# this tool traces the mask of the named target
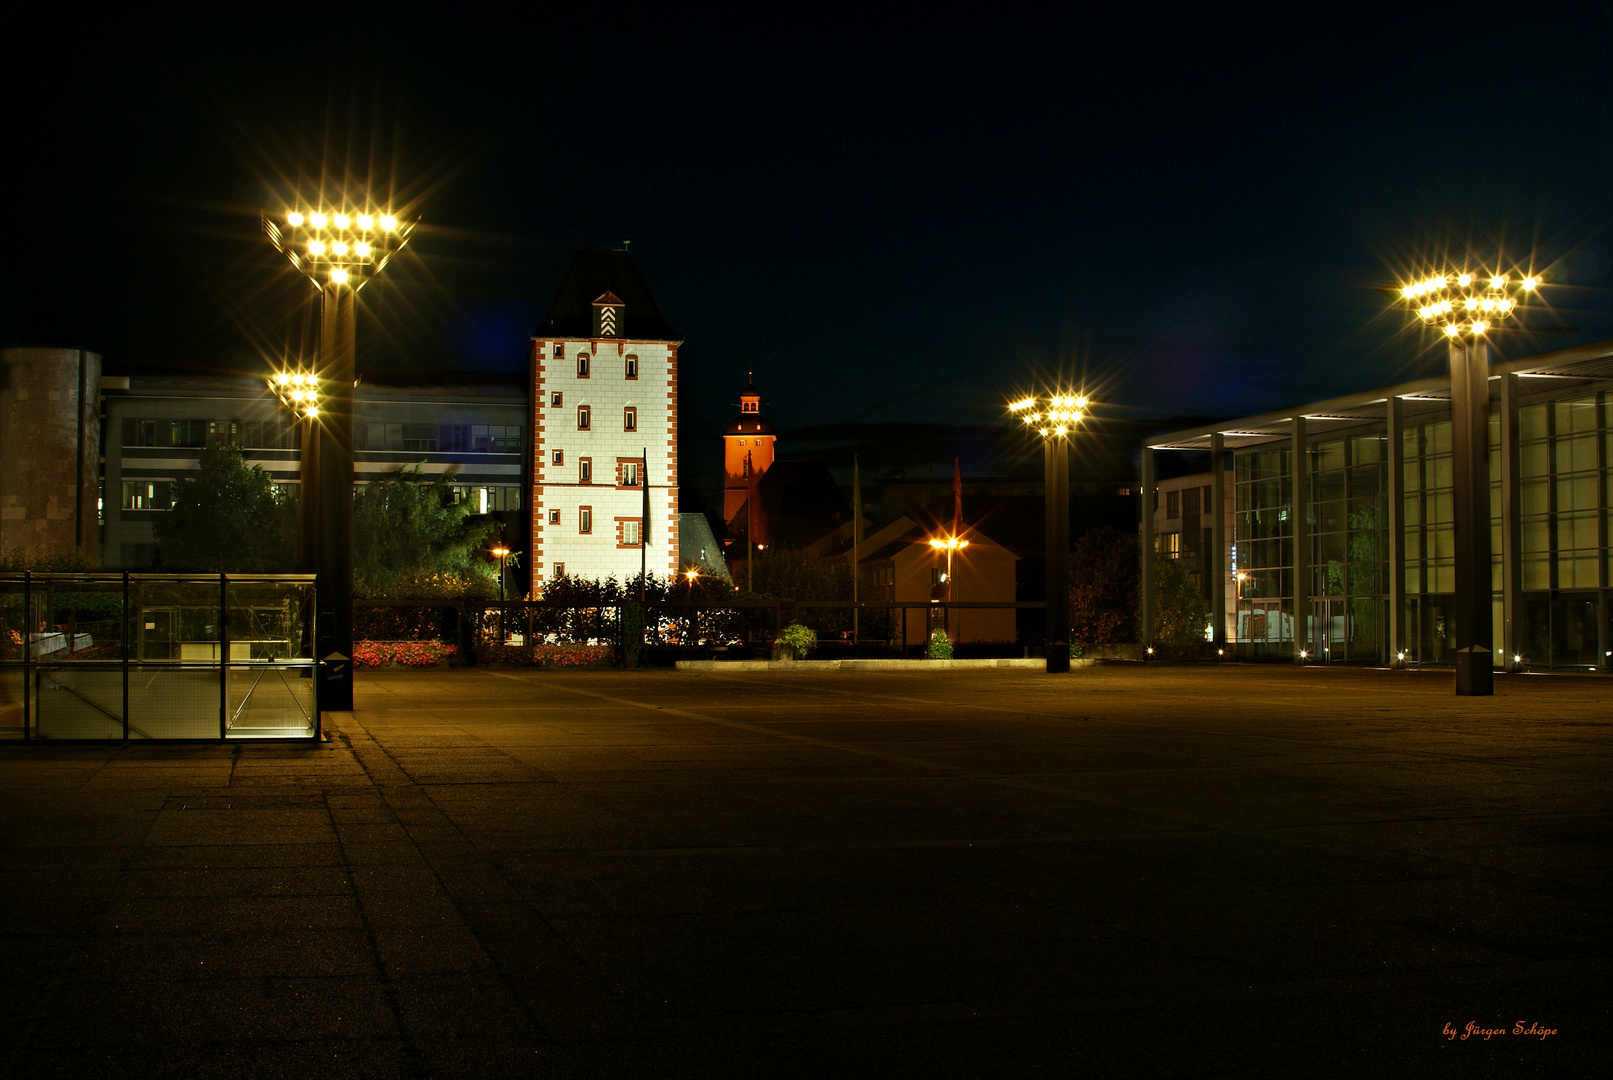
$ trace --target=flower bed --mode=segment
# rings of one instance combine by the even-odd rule
[[[613,659],[613,647],[608,645],[562,644],[539,644],[528,646],[494,644],[481,647],[480,658],[486,662],[540,668],[569,668],[608,665]]]
[[[360,641],[355,643],[353,650],[354,667],[377,667],[390,664],[409,667],[428,667],[435,666],[447,658],[457,655],[457,646],[434,641]]]

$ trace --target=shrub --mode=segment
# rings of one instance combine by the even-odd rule
[[[457,654],[457,646],[431,641],[413,641],[391,642],[361,641],[355,643],[352,658],[355,667],[376,667],[389,663],[412,667],[425,667],[434,666],[444,659]]]
[[[798,658],[805,658],[817,644],[817,637],[814,631],[808,627],[797,622],[784,627],[773,643],[775,647],[790,647]]]
[[[610,664],[613,654],[613,647],[609,645],[596,645],[565,643],[524,646],[497,644],[480,647],[479,656],[484,662],[539,668],[566,668]]]
[[[947,636],[944,630],[937,629],[932,632],[927,647],[926,654],[928,659],[941,660],[951,660],[954,654],[953,643]]]

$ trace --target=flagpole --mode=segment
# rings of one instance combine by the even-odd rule
[[[954,517],[953,540],[955,541],[960,537],[962,528],[962,488],[959,458],[955,457],[954,482]],[[948,598],[954,604],[958,602],[958,591],[951,561],[951,550],[949,550],[948,581]],[[961,623],[962,613],[961,609],[955,609],[955,641],[961,643]]]
[[[647,574],[647,553],[650,542],[650,504],[647,447],[642,449],[642,482],[643,486],[641,536],[641,573],[639,593],[639,602],[642,606],[645,601],[645,586]]]
[[[854,605],[853,612],[853,645],[857,645],[859,638],[859,610],[856,605],[859,599],[859,589],[860,567],[859,554],[861,501],[860,496],[860,477],[858,465],[858,457],[854,453],[853,472],[853,556],[852,560],[853,596]]]
[[[747,451],[746,472],[749,495],[747,502],[747,591],[754,594],[754,533],[756,488],[753,479],[753,468],[751,454]]]

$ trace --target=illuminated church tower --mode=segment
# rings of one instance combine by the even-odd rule
[[[746,373],[750,381],[741,396],[740,415],[727,426],[725,433],[725,470],[724,521],[731,526],[735,517],[748,498],[746,471],[747,455],[758,478],[773,464],[775,438],[771,426],[760,414],[760,395],[750,374]]]

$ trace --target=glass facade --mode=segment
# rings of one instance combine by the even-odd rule
[[[1235,510],[1231,524],[1236,623],[1228,630],[1240,656],[1288,658],[1303,647],[1312,661],[1392,662],[1391,654],[1390,433],[1386,421],[1308,435],[1301,464],[1308,489],[1302,610],[1296,611],[1293,448],[1289,439],[1254,446],[1234,452]],[[1524,397],[1518,409],[1516,525],[1518,595],[1512,598],[1511,657],[1506,656],[1508,606],[1503,595],[1508,537],[1503,517],[1502,417],[1495,411],[1489,425],[1494,645],[1497,662],[1544,668],[1612,669],[1609,530],[1613,528],[1613,403],[1606,392],[1549,400]],[[1399,537],[1403,583],[1400,647],[1408,664],[1453,664],[1455,560],[1451,427],[1448,410],[1411,402],[1400,430]]]

